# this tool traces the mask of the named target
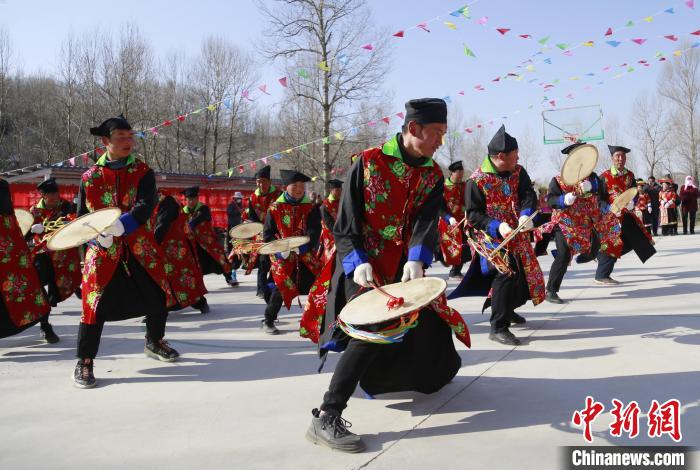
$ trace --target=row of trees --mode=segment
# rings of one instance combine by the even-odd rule
[[[138,27],[127,23],[117,32],[98,30],[80,36],[69,35],[60,46],[55,72],[48,74],[24,74],[20,56],[7,33],[0,28],[0,172],[37,163],[52,164],[94,148],[98,142],[87,131],[106,117],[123,113],[137,130],[146,130],[146,136],[139,147],[139,153],[156,169],[181,173],[215,173],[284,149],[347,129],[377,117],[381,109],[387,109],[392,97],[381,90],[383,78],[389,66],[386,47],[370,29],[371,19],[364,0],[288,0],[258,5],[270,22],[263,56],[287,71],[288,85],[280,104],[266,108],[242,96],[245,91],[254,90],[261,80],[252,53],[220,37],[205,38],[195,58],[176,53],[158,58]],[[349,166],[348,154],[375,143],[382,137],[380,128],[358,127],[357,131],[285,154],[285,165],[330,179],[334,169]],[[173,123],[152,136],[146,129],[169,118]],[[360,45],[371,41],[377,46],[372,54],[357,54]],[[174,118],[211,103],[224,103],[178,120]],[[369,25],[364,31],[356,31],[355,24]],[[329,71],[318,68],[318,62],[328,63]],[[306,77],[297,76],[299,68],[307,71]]]

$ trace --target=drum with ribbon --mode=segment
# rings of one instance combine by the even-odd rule
[[[364,341],[382,344],[391,344],[400,342],[408,331],[417,325],[420,311],[445,292],[447,285],[445,280],[433,277],[423,277],[406,282],[402,282],[381,286],[373,284],[374,289],[356,297],[346,304],[337,318],[337,326],[349,336]]]
[[[258,249],[258,254],[263,255],[273,255],[277,253],[290,252],[310,242],[310,236],[291,236],[293,237],[281,238],[264,244]]]
[[[573,149],[568,155],[562,166],[560,173],[561,179],[564,184],[572,186],[576,186],[581,182],[590,176],[596,167],[599,156],[597,148],[591,144],[583,144]]]
[[[34,223],[34,217],[29,211],[22,209],[15,209],[14,212],[19,226],[21,230],[23,236],[27,234],[31,228]]]
[[[244,222],[233,227],[229,232],[230,238],[235,239],[246,240],[251,239],[259,234],[263,231],[263,224],[259,222],[254,222]]]
[[[46,242],[46,245],[49,250],[55,251],[64,250],[80,246],[94,239],[101,233],[117,221],[122,213],[120,209],[115,207],[109,207],[86,214],[63,226],[54,232]]]

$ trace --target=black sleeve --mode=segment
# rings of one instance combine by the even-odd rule
[[[248,206],[246,210],[248,215],[248,220],[250,221],[259,222],[263,223],[258,216],[257,212],[255,211],[253,206],[252,201],[249,200],[249,202]]]
[[[202,205],[197,212],[195,216],[191,219],[189,223],[191,227],[195,227],[201,223],[212,220],[210,208],[206,205]]]
[[[486,197],[473,180],[468,180],[466,188],[466,209],[468,221],[470,225],[479,230],[485,231],[492,236],[498,236],[498,226],[502,222],[490,217],[486,214]]]
[[[415,261],[421,261],[426,265],[430,265],[432,261],[434,248],[437,243],[439,214],[441,202],[444,201],[444,178],[441,177],[431,191],[422,205],[418,210],[412,229],[412,233],[409,245],[408,260]]]
[[[241,213],[238,207],[234,203],[230,203],[227,207],[227,224],[229,230],[235,226],[241,224]]]
[[[332,229],[335,223],[335,221],[333,217],[328,210],[325,205],[321,205],[320,207],[319,205],[320,214],[321,218],[326,226]]]
[[[265,219],[263,230],[263,241],[267,243],[276,239],[279,232],[275,221],[269,210]]]
[[[172,197],[168,196],[162,201],[157,210],[155,223],[154,234],[157,242],[161,244],[172,223],[178,218],[179,214],[180,208],[176,201]]]
[[[594,175],[597,181],[598,189],[597,195],[598,197],[598,204],[600,209],[604,210],[608,208],[609,195],[606,184],[604,179],[595,174]]]
[[[139,226],[146,224],[151,217],[157,201],[155,176],[153,170],[149,170],[140,180],[137,188],[136,201],[133,207],[129,212],[138,223]]]
[[[361,228],[364,217],[364,189],[363,176],[364,170],[363,157],[359,157],[354,163],[346,180],[341,196],[337,218],[333,228],[333,234],[339,259],[343,260],[352,253],[359,254],[359,258],[355,264],[366,258]]]
[[[310,241],[309,245],[314,249],[318,246],[321,230],[321,212],[319,206],[315,206],[309,214],[307,220],[307,226],[308,236],[310,237]]]
[[[63,201],[61,205],[61,213],[64,217],[74,213],[74,209],[73,204],[67,201]]]
[[[447,202],[444,196],[441,199],[440,203],[439,214],[440,217],[444,217],[450,214],[449,210],[447,206]],[[443,194],[444,192],[444,186],[443,188]]]
[[[563,209],[566,207],[563,203],[562,197],[564,194],[556,178],[552,178],[548,187],[547,201],[547,205],[553,209]]]
[[[518,192],[518,196],[520,203],[520,211],[528,211],[531,213],[537,209],[538,203],[538,199],[531,180],[527,172],[523,167],[522,167],[519,175]]]
[[[86,199],[86,195],[83,181],[81,180],[78,197],[77,212],[77,216],[79,217],[88,213],[89,211],[87,207]]]
[[[12,214],[14,210],[12,202],[11,194],[9,188],[9,184],[4,179],[0,179],[0,214],[4,215],[8,215]]]

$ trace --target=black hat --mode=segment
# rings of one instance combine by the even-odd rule
[[[261,168],[255,173],[255,178],[261,178],[270,179],[271,173],[271,167],[268,165],[266,165]]]
[[[442,123],[447,123],[447,107],[446,103],[443,99],[435,98],[424,98],[420,99],[414,99],[405,103],[405,107],[406,111],[404,125],[410,121],[414,121],[419,124]]]
[[[43,194],[51,193],[55,193],[59,191],[59,189],[55,178],[50,178],[43,181],[36,186],[37,190]]]
[[[448,170],[452,172],[455,172],[459,170],[464,170],[463,163],[461,160],[459,160],[452,163],[448,166]]]
[[[308,182],[312,180],[307,176],[302,173],[295,170],[280,170],[280,174],[282,182],[285,186],[297,182]]]
[[[616,146],[608,145],[609,150],[612,156],[615,152],[620,151],[621,151],[625,153],[625,154],[630,152],[632,151],[628,148],[621,146]]]
[[[501,152],[506,153],[518,149],[517,140],[508,134],[505,130],[505,126],[503,124],[488,144],[488,153],[491,157]]]
[[[343,181],[336,179],[331,179],[333,180],[329,180],[328,183],[329,184],[331,188],[341,188],[343,184]]]
[[[585,142],[576,142],[568,146],[561,150],[562,155],[563,154],[567,154],[567,155],[573,150],[585,144]]]
[[[180,193],[187,197],[198,197],[199,193],[199,188],[198,186],[194,186],[185,189]]]
[[[115,130],[132,130],[131,126],[126,119],[121,113],[118,117],[109,118],[97,127],[90,128],[90,133],[95,136],[110,137],[112,132]]]

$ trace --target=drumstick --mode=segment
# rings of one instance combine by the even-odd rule
[[[460,227],[467,219],[466,215],[464,218],[460,220],[457,224],[448,228],[448,229],[451,233],[456,229]]]
[[[396,297],[390,294],[381,288],[378,281],[378,280],[375,274],[374,277],[375,281],[370,283],[371,286],[385,296],[389,298],[387,302],[387,308],[390,309],[401,307],[405,301],[403,297]]]

